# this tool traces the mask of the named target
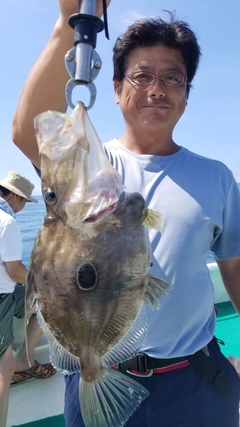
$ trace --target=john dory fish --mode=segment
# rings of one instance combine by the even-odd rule
[[[109,427],[123,426],[149,392],[133,380],[111,367],[135,354],[142,343],[147,329],[144,314],[144,301],[152,307],[157,306],[160,298],[169,284],[149,274],[151,258],[150,247],[146,225],[161,230],[162,215],[146,208],[144,199],[137,193],[126,193],[121,182],[121,177],[108,161],[98,137],[88,117],[83,104],[79,102],[71,116],[49,111],[36,117],[35,126],[41,160],[42,190],[47,212],[43,226],[36,239],[31,258],[27,283],[26,312],[28,313],[36,297],[38,304],[38,318],[49,341],[51,360],[54,365],[65,373],[71,373],[81,369],[81,376],[79,388],[81,410],[86,427]]]

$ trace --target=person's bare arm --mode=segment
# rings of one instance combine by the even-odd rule
[[[26,268],[22,263],[22,262],[18,260],[18,261],[5,262],[6,267],[9,275],[12,280],[17,283],[24,284],[26,284],[27,273],[27,269]]]
[[[33,124],[33,120],[35,116],[46,110],[53,110],[65,112],[67,108],[65,97],[65,86],[69,78],[69,76],[65,68],[64,57],[68,50],[73,47],[73,29],[69,26],[68,21],[69,15],[80,12],[80,5],[82,0],[58,0],[59,5],[60,15],[47,45],[29,73],[22,90],[13,120],[12,138],[14,142],[18,147],[32,162],[36,167],[40,169],[40,161],[38,153],[38,149]],[[102,0],[97,0],[97,16],[102,16]],[[110,0],[106,2],[109,4]]]
[[[222,278],[223,282],[231,300],[237,312],[240,314],[240,257],[237,257],[226,260],[217,262]]]

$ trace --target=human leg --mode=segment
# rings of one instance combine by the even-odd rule
[[[18,372],[26,370],[31,366],[33,366],[34,362],[35,362],[34,357],[34,352],[37,344],[41,337],[43,333],[43,332],[38,323],[36,316],[36,314],[33,314],[30,318],[27,327],[27,334],[26,332],[27,340],[27,346],[25,340],[19,352],[16,362],[16,367],[15,372]],[[29,356],[29,361],[28,363],[28,358]],[[28,365],[30,361],[30,366]],[[27,353],[28,350],[28,355]]]
[[[27,346],[25,340],[18,355],[16,362],[16,368],[14,374],[12,378],[14,382],[20,382],[32,378],[45,379],[49,378],[56,373],[55,368],[49,363],[43,365],[38,362],[34,359],[34,352],[37,344],[41,337],[43,332],[39,325],[35,314],[33,314],[29,320],[27,327]]]
[[[9,399],[9,392],[11,379],[15,368],[15,363],[12,352],[12,347],[10,346],[0,357],[0,415],[1,413],[0,420],[0,427],[5,427],[6,423],[8,407]]]
[[[43,332],[38,323],[35,312],[35,309],[33,309],[32,314],[29,320],[26,331],[27,343],[27,347],[25,340],[22,346],[17,357],[16,364],[16,370],[17,372],[29,369],[29,361],[31,366],[34,364],[34,351],[38,342],[42,336]],[[15,304],[14,311],[14,316],[21,320],[25,314],[25,286],[17,284],[15,288],[14,295],[15,298],[14,303]]]
[[[15,372],[12,378],[14,382],[20,382],[32,378],[45,379],[50,377],[56,373],[56,371],[50,363],[42,365],[34,360],[34,352],[38,342],[42,336],[43,332],[38,323],[34,307],[32,310],[32,314],[29,320],[26,331],[27,343],[24,341],[16,360],[16,367]],[[24,307],[25,301],[25,287],[21,285],[16,285],[14,293],[15,295],[15,306],[14,315],[18,318],[23,318],[25,313]]]

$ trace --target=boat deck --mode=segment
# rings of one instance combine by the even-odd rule
[[[38,380],[34,380],[27,383],[16,385],[11,387],[10,400],[9,415],[7,427],[64,427],[64,422],[62,414],[63,410],[64,382],[62,374],[58,373],[47,381]],[[240,317],[236,312],[230,301],[215,305],[218,309],[217,320],[216,336],[226,344],[221,346],[222,352],[227,356],[233,355],[240,358]],[[34,407],[29,410],[29,406],[28,397],[30,384],[33,395],[31,399],[31,404]],[[41,405],[41,395],[49,394],[49,399],[43,399],[48,404],[43,407]],[[30,412],[35,416],[36,421],[28,422],[29,419],[33,420],[34,418],[29,418]],[[17,407],[19,424],[16,424],[16,409]],[[51,413],[56,415],[49,417],[49,412],[48,409],[51,409]],[[39,353],[37,356],[39,361],[43,362]],[[14,420],[10,415],[15,413]],[[19,405],[19,398],[21,401],[21,405]]]

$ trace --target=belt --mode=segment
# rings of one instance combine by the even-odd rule
[[[138,353],[136,356],[117,365],[113,368],[136,376],[145,377],[149,377],[155,374],[159,374],[164,373],[189,366],[190,364],[195,366],[204,376],[208,380],[214,385],[221,395],[225,396],[231,388],[231,383],[222,371],[218,367],[210,357],[206,347],[203,349],[198,351],[194,354],[181,358],[161,359],[153,358],[143,353]]]
[[[143,353],[138,353],[134,358],[130,359],[118,364],[116,367],[119,370],[127,372],[133,375],[145,377],[149,377],[154,374],[159,374],[171,371],[189,366],[190,362],[186,358],[182,358],[162,359],[153,358]]]

